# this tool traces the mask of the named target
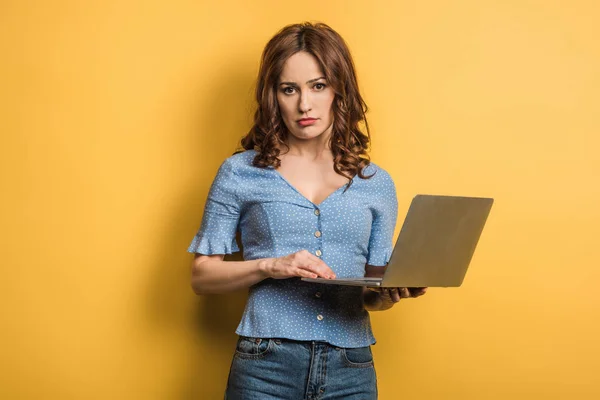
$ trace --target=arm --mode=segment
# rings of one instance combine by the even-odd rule
[[[363,296],[365,309],[369,311],[383,311],[392,308],[401,298],[418,297],[426,293],[427,287],[417,288],[371,288],[363,287]],[[366,265],[365,268],[365,277],[382,277],[387,266],[381,267]]]
[[[373,290],[367,287],[363,287],[363,296],[365,309],[369,311],[384,311],[394,306],[395,302],[391,301],[390,295],[384,296],[379,289]],[[387,266],[372,266],[367,264],[365,267],[365,277],[377,277],[382,278]]]
[[[266,278],[265,265],[270,259],[260,259],[245,261],[224,261],[224,255],[204,255],[196,253],[196,254],[191,266],[191,286],[194,292],[198,295],[212,293],[221,293],[233,291],[248,287]]]
[[[244,261],[224,261],[224,254],[208,255],[196,254],[191,266],[191,287],[196,294],[225,293],[248,287],[267,278],[283,279],[294,277],[307,277],[314,278],[318,277],[329,278],[335,278],[335,274],[323,261],[306,250],[302,250],[283,257],[273,258],[266,258]]]

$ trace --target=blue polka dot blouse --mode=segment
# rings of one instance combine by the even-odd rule
[[[228,157],[220,166],[209,191],[201,224],[189,247],[188,252],[206,254],[229,254],[240,251],[235,236],[239,229],[244,260],[284,256],[305,249],[318,256],[341,278],[365,276],[365,265],[384,266],[389,262],[393,245],[393,233],[396,225],[398,206],[394,182],[386,171],[372,162],[362,171],[367,175],[375,174],[371,179],[361,179],[357,174],[347,191],[345,185],[332,193],[319,204],[312,203],[298,191],[273,167],[259,168],[252,165],[256,150],[247,150]],[[282,279],[268,278],[250,287],[247,303],[236,333],[242,336],[324,341],[340,347],[361,347],[375,343],[368,312],[363,308],[362,287],[330,285],[305,282],[298,278]]]

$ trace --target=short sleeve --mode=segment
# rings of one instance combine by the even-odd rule
[[[367,264],[374,266],[385,266],[389,262],[393,248],[393,236],[397,220],[398,208],[398,203],[395,185],[390,175],[384,169],[379,169],[377,173],[382,175],[378,178],[382,179],[374,188],[372,209],[373,211],[373,218],[368,248]]]
[[[187,251],[191,253],[198,253],[206,255],[221,254],[230,254],[240,251],[235,238],[239,220],[241,206],[236,192],[239,187],[239,176],[235,173],[231,160],[227,159],[221,164],[209,190],[200,227],[189,246]]]

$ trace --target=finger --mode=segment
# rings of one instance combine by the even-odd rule
[[[398,288],[391,288],[390,287],[389,292],[390,297],[394,303],[398,302],[401,300],[401,296],[398,290]]]
[[[400,297],[403,298],[407,298],[411,297],[411,295],[408,289],[409,288],[403,287],[402,288],[398,288],[398,289],[400,293]]]
[[[427,290],[427,288],[425,287],[417,287],[415,288],[411,288],[411,293],[413,297],[418,297],[424,295]]]
[[[384,301],[389,301],[391,298],[389,290],[389,288],[380,288],[379,294],[380,298]]]
[[[328,271],[321,268],[317,265],[309,263],[309,264],[305,263],[305,264],[298,265],[298,268],[305,270],[306,270],[317,275],[318,276],[323,277],[321,278],[331,279],[335,278],[335,274],[332,272],[328,272]]]
[[[315,263],[311,262],[310,257],[309,253],[305,250],[304,250],[296,254],[302,253],[309,256],[307,261],[306,257],[293,257],[290,263],[291,267],[301,269],[308,272],[312,274],[316,274],[318,277],[329,278],[330,276],[323,273],[322,271]],[[300,275],[297,273],[298,276],[303,276],[305,275]]]
[[[323,260],[316,256],[311,253],[307,253],[307,255],[310,261],[310,264],[316,268],[315,272],[319,273],[321,276],[335,278],[335,274],[334,272]]]
[[[296,267],[293,272],[294,272],[296,276],[311,278],[318,278],[318,275],[315,273],[305,269],[298,267]]]
[[[309,257],[313,263],[314,263],[321,269],[327,272],[328,273],[335,275],[334,271],[320,258],[315,255],[311,253],[309,253]]]

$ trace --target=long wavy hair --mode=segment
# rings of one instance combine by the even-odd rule
[[[278,158],[280,151],[275,145],[284,146],[289,150],[285,140],[289,132],[282,119],[277,98],[277,83],[286,60],[297,52],[304,51],[315,57],[324,73],[326,79],[335,94],[332,106],[334,117],[330,146],[334,159],[334,171],[350,179],[345,191],[351,186],[355,174],[364,180],[374,175],[364,175],[362,170],[371,162],[367,152],[370,142],[370,133],[366,116],[368,108],[359,92],[354,64],[348,47],[343,38],[329,26],[323,23],[304,22],[285,26],[268,42],[262,54],[255,94],[258,106],[254,116],[254,122],[250,131],[239,141],[244,150],[255,149],[257,153],[253,160],[253,166],[264,168],[268,166],[279,167],[282,160]],[[361,131],[358,125],[363,120],[365,125],[366,134]]]

